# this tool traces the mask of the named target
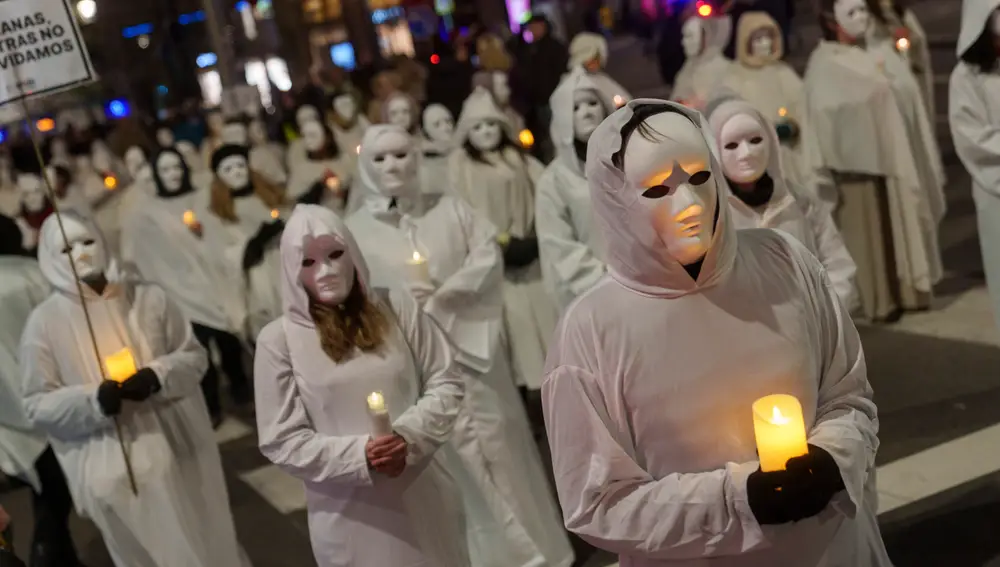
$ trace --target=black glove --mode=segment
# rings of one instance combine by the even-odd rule
[[[505,266],[509,268],[520,268],[528,266],[538,259],[539,255],[538,244],[538,240],[534,237],[522,238],[510,237],[508,244],[503,250],[504,260]]]
[[[780,142],[791,142],[798,138],[799,132],[795,124],[790,122],[783,122],[776,125],[776,132]]]
[[[746,487],[749,507],[760,525],[774,524],[782,524],[790,521],[787,511],[787,497],[784,490],[790,475],[785,471],[765,472],[758,470],[748,476]]]
[[[275,238],[279,236],[284,228],[284,223],[280,218],[269,223],[262,223],[258,232],[247,244],[244,253],[242,265],[244,272],[258,265],[262,262],[266,246]]]
[[[326,184],[322,179],[314,183],[307,192],[300,196],[297,200],[298,203],[303,204],[311,204],[316,205],[320,204],[323,199],[324,195],[327,190]]]
[[[136,372],[133,376],[123,382],[120,389],[121,398],[126,400],[137,401],[144,401],[160,390],[162,386],[156,373],[148,368],[142,368]]]
[[[790,477],[784,489],[788,496],[787,511],[791,521],[797,521],[817,515],[825,509],[834,495],[845,488],[839,467],[831,455],[820,447],[809,445],[809,451],[807,455],[791,459],[787,462],[786,469]]]
[[[117,416],[121,411],[123,398],[120,385],[116,382],[108,380],[104,380],[99,386],[97,392],[97,400],[102,412],[107,416]]]

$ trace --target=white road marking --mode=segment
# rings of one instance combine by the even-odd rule
[[[284,472],[275,465],[270,464],[248,472],[242,473],[238,476],[249,485],[273,507],[283,515],[306,509],[306,500],[303,482]]]
[[[221,445],[252,434],[254,430],[243,422],[233,417],[227,416],[215,431],[216,442]]]

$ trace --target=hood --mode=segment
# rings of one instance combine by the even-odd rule
[[[705,258],[697,281],[693,281],[683,266],[668,254],[661,238],[641,212],[638,205],[639,193],[629,191],[624,173],[612,163],[612,155],[622,147],[621,128],[632,118],[635,107],[648,104],[669,106],[688,117],[699,127],[709,149],[716,147],[714,138],[707,123],[699,112],[677,103],[656,99],[637,99],[629,102],[603,121],[591,137],[588,147],[586,169],[596,221],[602,232],[606,246],[606,258],[610,275],[622,285],[639,293],[659,297],[677,297],[690,294],[715,285],[731,269],[736,253],[736,234],[730,223],[722,169],[711,151],[711,170],[719,188],[716,226],[711,245]]]
[[[468,135],[474,125],[484,120],[495,120],[500,123],[505,133],[509,139],[516,142],[518,134],[513,130],[513,126],[507,117],[497,105],[488,90],[477,86],[464,102],[455,130],[454,143],[453,147],[458,148],[462,147],[468,139]]]
[[[609,115],[616,107],[613,99],[609,98],[606,90],[600,89],[592,77],[581,67],[577,67],[564,77],[550,97],[549,104],[552,111],[552,118],[550,128],[550,135],[556,150],[556,158],[566,167],[582,176],[584,172],[574,146],[575,137],[574,128],[574,106],[573,102],[574,94],[580,90],[590,90],[596,93],[604,105]]]
[[[746,66],[759,67],[781,60],[784,55],[783,35],[777,22],[766,12],[759,11],[745,12],[740,18],[738,22],[736,38],[736,52],[738,61]],[[768,57],[761,57],[752,55],[750,49],[750,41],[754,33],[769,30],[775,39],[772,55]]]
[[[59,221],[61,217],[63,223],[77,223],[83,225],[95,239],[106,260],[104,272],[109,284],[108,289],[121,279],[114,259],[110,256],[104,235],[93,222],[71,211],[50,215],[42,225],[39,235],[38,255],[39,265],[43,275],[52,287],[68,295],[78,296],[78,285],[67,255],[63,254],[65,243]],[[96,297],[95,293],[86,286],[85,292]]]
[[[361,150],[358,160],[358,168],[360,180],[367,202],[377,201],[378,205],[375,209],[381,212],[388,208],[392,196],[383,194],[376,183],[377,175],[373,168],[375,150],[378,146],[377,141],[382,137],[393,132],[408,136],[410,135],[397,126],[385,124],[378,124],[370,127],[366,130],[361,142]],[[415,154],[419,170],[420,149],[415,145],[410,148]],[[400,197],[412,197],[415,195],[400,195]],[[415,184],[412,189],[417,189],[419,185]]]
[[[322,206],[301,204],[296,206],[287,222],[281,237],[280,250],[282,269],[281,295],[284,315],[295,324],[311,328],[315,326],[309,311],[309,303],[307,291],[300,281],[300,273],[303,256],[304,242],[307,236],[313,237],[332,235],[343,243],[355,267],[355,271],[358,282],[371,300],[376,301],[375,293],[369,286],[370,277],[368,267],[352,234],[343,221],[332,211]]]
[[[979,38],[987,27],[990,16],[994,10],[1000,7],[1000,0],[963,0],[960,32],[957,44],[957,56],[961,57]]]
[[[695,15],[689,17],[695,17],[703,20],[704,44],[704,49],[698,59],[705,59],[711,56],[717,56],[722,54],[729,42],[733,25],[731,16],[726,15],[703,18],[700,16]]]
[[[601,69],[605,67],[607,62],[609,49],[605,37],[599,34],[588,32],[581,32],[576,35],[571,42],[569,48],[569,58],[568,69],[572,70],[576,67],[581,66],[596,57],[599,57]]]
[[[720,93],[717,97],[708,102],[705,114],[716,142],[712,149],[716,159],[721,163],[721,132],[726,123],[736,115],[745,114],[749,115],[762,125],[769,148],[769,161],[766,172],[771,178],[774,184],[774,191],[769,205],[777,205],[790,194],[785,178],[781,161],[781,149],[775,126],[748,102],[731,93]],[[727,189],[731,190],[727,181]],[[734,195],[733,199],[739,200]]]

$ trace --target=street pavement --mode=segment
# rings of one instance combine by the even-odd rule
[[[1000,537],[996,537],[1000,508],[1000,448],[1000,340],[983,278],[969,178],[952,153],[945,116],[938,116],[938,132],[947,165],[949,213],[940,230],[947,276],[938,288],[933,311],[908,315],[895,325],[860,327],[869,373],[879,407],[881,444],[878,456],[879,506],[882,532],[896,567],[1000,567]],[[217,432],[239,537],[256,567],[312,567],[302,485],[267,462],[257,451],[253,425],[230,417]],[[922,0],[914,8],[932,40],[940,113],[947,113],[947,78],[955,63],[954,42],[957,36],[959,0]],[[669,88],[661,84],[655,62],[644,57],[639,40],[628,37],[612,39],[610,72],[636,96],[667,96]],[[73,532],[86,563],[92,567],[112,567],[97,530],[85,521],[74,519]],[[0,503],[11,512],[20,529],[15,541],[24,551],[31,526],[29,495],[23,490],[0,495]],[[814,18],[804,13],[791,61],[801,70],[818,34]],[[614,557],[600,552],[586,560],[585,567],[602,567],[615,564]],[[581,555],[593,551],[581,546]]]

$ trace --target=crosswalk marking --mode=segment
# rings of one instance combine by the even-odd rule
[[[231,416],[227,416],[215,431],[215,436],[217,444],[222,445],[250,435],[254,432],[253,428],[246,424],[242,421]]]

